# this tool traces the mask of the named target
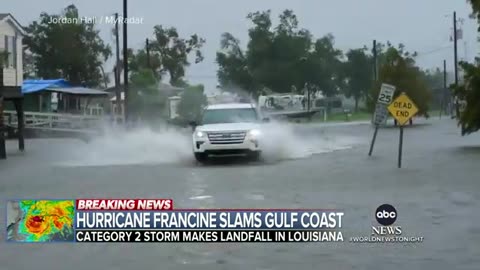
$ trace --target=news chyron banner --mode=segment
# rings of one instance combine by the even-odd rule
[[[7,241],[14,242],[343,242],[342,225],[343,211],[312,209],[174,209],[172,199],[77,199],[75,200],[13,200],[7,202]]]

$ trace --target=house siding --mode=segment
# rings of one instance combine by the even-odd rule
[[[9,23],[5,22],[0,22],[0,34],[3,36],[7,35],[10,36],[15,36],[16,32],[14,27]],[[0,46],[3,47],[5,46],[2,43]]]
[[[4,76],[4,86],[20,86],[16,84],[16,79],[17,73],[16,69],[10,68],[6,68],[3,70]]]
[[[21,35],[17,34],[16,37],[16,46],[17,50],[16,61],[17,65],[16,72],[17,70],[16,79],[16,85],[18,86],[22,86],[23,84],[23,39]]]
[[[0,22],[0,50],[5,50],[5,43],[4,41],[6,36],[16,37],[16,45],[15,43],[16,51],[16,56],[13,57],[14,61],[16,61],[16,67],[14,68],[8,67],[4,69],[4,86],[21,86],[23,83],[23,42],[22,35],[16,31],[16,29],[13,25],[8,22],[4,22]]]

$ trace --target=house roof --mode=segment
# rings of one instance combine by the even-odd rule
[[[103,91],[89,88],[79,87],[54,87],[52,88],[47,88],[44,90],[48,91],[62,93],[77,95],[98,95],[102,96],[102,95],[106,96],[110,93]]]
[[[168,91],[166,92],[175,91],[183,91],[184,89],[185,88],[177,87],[164,83],[159,83],[158,85],[158,89],[161,91]],[[115,90],[116,88],[117,87],[113,86],[103,90],[106,91],[110,92]],[[124,84],[121,84],[120,87],[123,91],[123,88]]]
[[[22,85],[22,93],[25,94],[32,93],[44,90],[48,88],[59,87],[71,87],[71,86],[66,80],[62,79],[57,79],[53,80],[24,80],[23,84]]]
[[[27,34],[26,33],[26,32],[22,25],[9,13],[0,13],[0,21],[8,21],[17,28],[18,31],[23,35]]]
[[[72,85],[67,81],[63,79],[56,79],[52,80],[24,80],[22,87],[22,93],[25,94],[33,93],[43,91],[47,91],[64,93],[78,95],[108,95],[108,92],[87,88]]]

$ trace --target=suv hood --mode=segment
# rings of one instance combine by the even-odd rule
[[[224,131],[247,131],[253,129],[258,129],[262,126],[261,125],[257,123],[223,123],[219,124],[210,124],[198,126],[195,131],[213,132]]]

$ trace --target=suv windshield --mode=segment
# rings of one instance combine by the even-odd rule
[[[251,108],[243,108],[241,109],[217,109],[205,110],[203,116],[202,120],[202,124],[230,123],[249,122],[254,122],[258,121],[258,117],[255,109]]]

